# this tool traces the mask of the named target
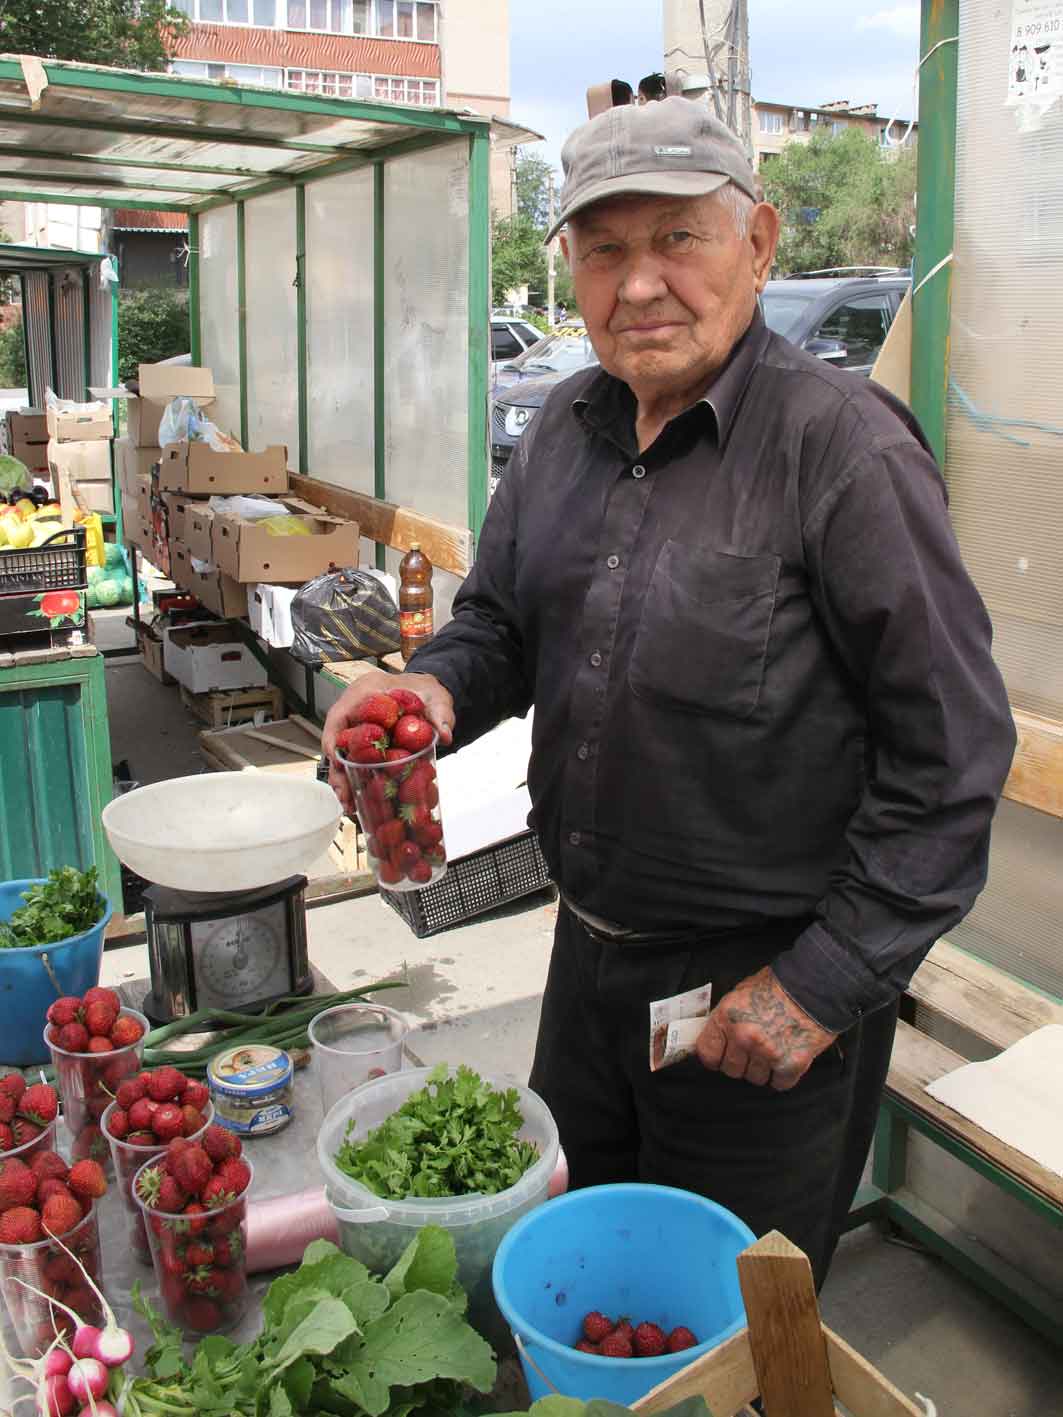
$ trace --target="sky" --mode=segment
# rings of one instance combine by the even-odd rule
[[[912,88],[918,56],[919,4],[877,0],[748,0],[753,97],[811,107],[840,98],[858,104],[876,101],[881,113],[909,118],[913,107]],[[563,137],[586,118],[585,91],[590,84],[617,77],[636,84],[641,77],[663,66],[662,0],[509,0],[511,43],[511,112],[513,119],[546,136],[547,144],[528,149],[559,165]]]

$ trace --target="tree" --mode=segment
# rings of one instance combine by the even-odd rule
[[[534,226],[544,231],[548,228],[550,164],[543,158],[518,152],[516,167],[516,197],[517,215],[526,219]]]
[[[0,389],[12,389],[25,388],[27,384],[24,341],[21,320],[0,332]]]
[[[807,144],[790,142],[762,173],[767,199],[779,208],[783,223],[776,263],[782,274],[856,265],[907,266],[913,254],[911,231],[915,218],[915,147],[908,147],[893,155],[855,128],[835,136],[818,134]]]
[[[118,307],[119,378],[136,377],[139,363],[155,363],[190,351],[188,292],[164,287],[149,287],[133,292],[123,292]]]
[[[188,19],[164,0],[83,0],[79,5],[67,0],[5,0],[0,9],[0,52],[30,54],[100,65],[149,70],[165,70],[173,49],[173,40],[187,29]]]
[[[519,153],[516,165],[516,211],[511,218],[495,218],[492,230],[492,283],[493,303],[504,304],[507,291],[528,285],[530,303],[545,306],[547,298],[547,258],[544,240],[548,228],[550,164],[542,158]],[[570,274],[563,259],[558,255],[555,265],[555,299],[572,310],[575,303]]]

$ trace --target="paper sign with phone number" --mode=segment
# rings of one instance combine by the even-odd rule
[[[1052,104],[1063,92],[1063,0],[1013,0],[1011,36],[1009,59],[1008,103],[1012,106],[1029,107],[1042,111]]]

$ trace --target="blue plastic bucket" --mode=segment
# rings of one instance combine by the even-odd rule
[[[0,949],[0,1054],[3,1062],[23,1066],[50,1061],[50,1053],[44,1038],[47,1009],[58,995],[44,962],[45,956],[63,995],[81,995],[98,983],[105,929],[113,914],[109,900],[101,893],[104,909],[101,918],[91,929],[54,944],[23,948]],[[24,902],[21,894],[44,878],[31,878],[0,883],[0,920],[7,920]]]
[[[493,1265],[495,1299],[517,1340],[524,1373],[533,1401],[555,1392],[586,1401],[599,1397],[627,1406],[740,1329],[746,1321],[734,1260],[756,1238],[749,1228],[729,1211],[704,1198],[680,1189],[633,1183],[587,1188],[554,1199],[523,1217],[502,1240]],[[575,1351],[585,1313],[596,1309],[614,1319],[657,1322],[666,1332],[680,1324],[689,1327],[700,1340],[697,1346],[673,1355],[639,1359],[613,1359]]]

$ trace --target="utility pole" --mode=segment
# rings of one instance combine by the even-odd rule
[[[549,326],[553,330],[555,323],[555,264],[557,244],[557,238],[555,237],[548,243],[547,256],[547,317]],[[548,174],[548,217],[549,227],[553,226],[555,219],[555,191],[553,170],[551,168]]]
[[[699,76],[707,76],[709,81],[705,97],[716,117],[735,132],[752,156],[748,7],[748,0],[663,0],[664,66],[666,73],[695,80]]]

